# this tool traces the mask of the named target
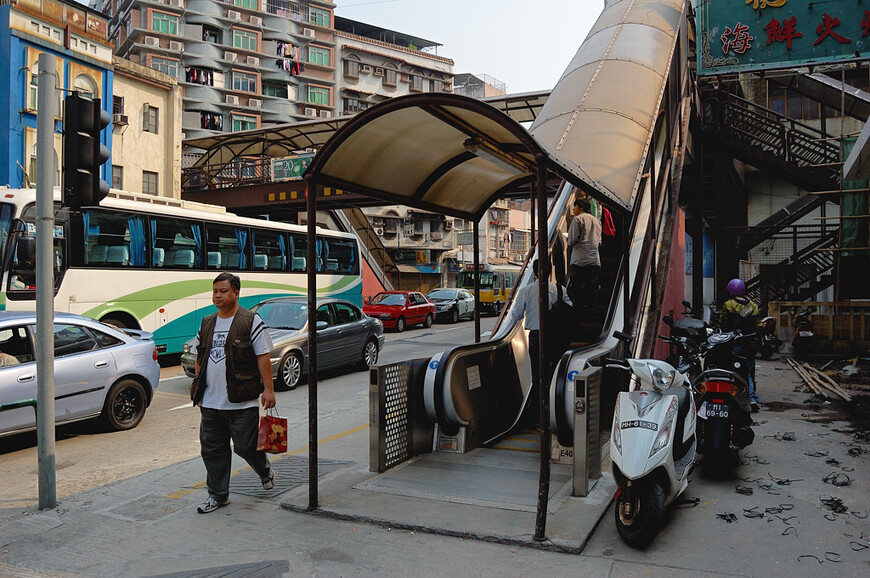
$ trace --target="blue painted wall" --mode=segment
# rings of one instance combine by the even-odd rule
[[[69,74],[69,63],[74,61],[102,72],[102,108],[111,114],[113,98],[113,71],[98,62],[80,59],[78,54],[59,45],[38,43],[26,38],[15,36],[10,28],[10,16],[12,5],[0,6],[0,79],[9,89],[0,91],[0,134],[8,136],[7,140],[0,138],[0,185],[7,185],[13,188],[25,187],[24,173],[18,165],[29,169],[29,151],[25,150],[26,143],[25,128],[37,128],[37,118],[35,114],[27,112],[28,78],[27,47],[32,46],[44,52],[51,53],[64,62],[64,76],[62,89],[69,89],[74,81]],[[101,142],[111,150],[112,133],[111,125],[101,132]],[[102,178],[111,183],[111,159],[101,167]]]

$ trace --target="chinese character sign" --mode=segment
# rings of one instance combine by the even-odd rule
[[[698,3],[697,16],[699,75],[794,67],[854,60],[862,60],[870,57],[870,5],[866,8],[854,0],[829,0],[825,2],[808,2],[797,0],[709,0]]]

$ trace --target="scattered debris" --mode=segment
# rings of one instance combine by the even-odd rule
[[[833,512],[841,514],[848,512],[848,507],[844,504],[842,499],[836,497],[830,496],[832,497],[824,498],[820,497],[820,500],[823,505]]]
[[[744,517],[749,518],[764,518],[764,513],[756,511],[758,507],[757,506],[752,508],[743,510],[744,514]]]
[[[852,401],[851,396],[835,381],[829,376],[806,363],[799,363],[790,358],[786,358],[788,362],[804,381],[809,388],[817,395],[827,398],[831,398],[832,394],[841,398],[846,401]]]
[[[806,455],[810,457],[824,457],[829,455],[828,451],[819,451],[815,452],[805,452],[805,456]]]
[[[733,513],[723,513],[719,514],[716,514],[717,519],[720,519],[725,521],[728,523],[736,522],[738,520],[737,516]]]
[[[752,495],[754,490],[750,487],[745,486],[741,485],[737,485],[736,487],[735,485],[735,491],[740,494],[745,495]]]

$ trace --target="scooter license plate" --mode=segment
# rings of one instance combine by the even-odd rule
[[[726,404],[706,403],[707,411],[707,418],[729,418],[729,406]]]
[[[799,337],[812,337],[814,332],[806,330],[803,330],[799,331]]]

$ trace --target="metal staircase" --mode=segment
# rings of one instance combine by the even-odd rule
[[[816,239],[788,258],[765,269],[762,273],[746,282],[747,295],[759,304],[765,304],[771,301],[800,301],[812,298],[818,293],[834,284],[836,259],[836,250],[839,240],[839,229],[829,229]]]

